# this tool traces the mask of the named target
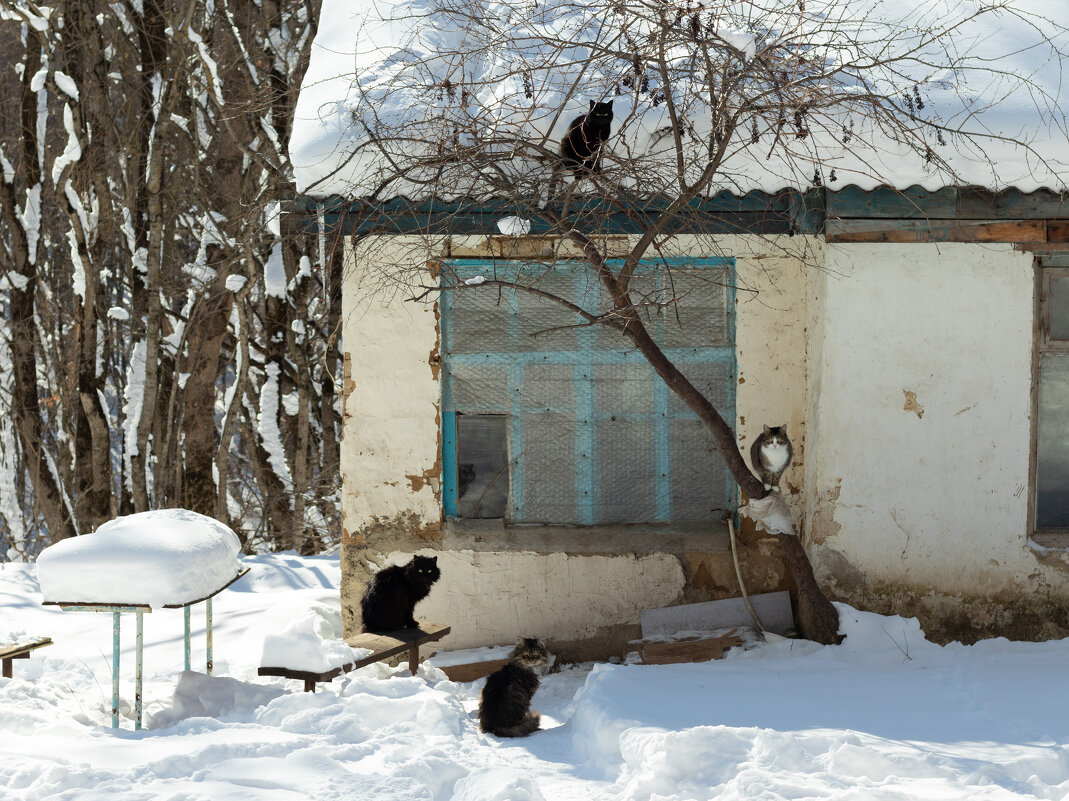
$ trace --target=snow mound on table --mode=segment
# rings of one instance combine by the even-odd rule
[[[302,607],[294,606],[275,608],[271,613],[272,621],[287,620],[277,633],[268,633],[264,638],[260,665],[320,673],[352,663],[370,653],[369,649],[354,649],[345,643],[340,610],[320,603],[315,603]]]
[[[38,575],[45,602],[147,605],[154,608],[170,605],[183,605],[212,595],[237,576],[242,567],[239,557],[241,545],[233,531],[221,522],[188,510],[170,509],[146,512],[120,517],[104,524],[91,534],[60,541],[46,548],[37,559]]]

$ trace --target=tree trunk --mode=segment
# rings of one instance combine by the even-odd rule
[[[581,234],[573,233],[572,238],[580,245],[603,284],[610,293],[625,322],[624,335],[630,339],[669,388],[697,414],[711,433],[723,460],[742,491],[751,499],[759,499],[769,494],[762,483],[750,470],[737,446],[733,430],[708,400],[668,358],[649,334],[626,291],[621,292],[607,264],[591,241]],[[803,637],[825,644],[838,644],[842,639],[838,633],[838,614],[820,588],[799,538],[795,535],[777,535],[797,587],[798,623]]]
[[[77,531],[59,482],[45,451],[46,433],[42,418],[37,379],[38,328],[36,323],[35,298],[38,282],[36,254],[31,255],[29,242],[18,215],[18,205],[14,183],[1,182],[0,189],[3,193],[2,207],[5,224],[11,237],[15,271],[20,278],[10,291],[10,341],[13,365],[12,405],[23,454],[23,463],[32,484],[39,514],[43,517],[51,539],[55,541],[76,535]],[[31,89],[31,79],[41,66],[41,52],[32,37],[27,44],[21,84],[20,108],[22,163],[26,171],[26,184],[30,191],[40,191],[42,176],[39,168],[37,126],[38,103],[37,92]]]
[[[216,453],[216,430],[215,425],[216,389],[222,343],[227,331],[233,296],[225,287],[226,274],[217,264],[218,274],[195,303],[188,326],[186,365],[182,372],[188,375],[185,383],[184,400],[181,404],[181,429],[184,435],[184,470],[182,488],[182,506],[208,516],[214,515],[217,509],[216,486],[213,474],[213,466]],[[209,253],[216,252],[217,248],[209,248]]]

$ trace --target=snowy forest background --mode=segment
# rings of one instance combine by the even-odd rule
[[[224,521],[240,534],[247,551],[293,548],[311,554],[330,544],[338,529],[339,347],[341,246],[314,236],[281,237],[271,204],[295,194],[287,149],[294,106],[319,14],[319,0],[60,0],[46,8],[27,0],[0,0],[0,168],[0,561],[29,559],[52,541],[93,530],[109,518],[152,508],[185,507]]]

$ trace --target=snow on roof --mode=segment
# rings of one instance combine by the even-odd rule
[[[183,605],[212,595],[234,579],[242,569],[239,557],[241,545],[233,531],[221,522],[189,510],[170,509],[151,511],[120,517],[103,524],[94,533],[60,541],[43,550],[36,561],[44,602],[151,606]]]
[[[1066,119],[1058,108],[1063,99],[1061,53],[1069,51],[1069,5],[1042,0],[1009,0],[983,5],[955,0],[766,0],[685,6],[717,15],[719,41],[736,48],[743,63],[750,61],[762,37],[798,36],[815,60],[845,67],[833,76],[863,74],[862,62],[881,48],[880,58],[900,57],[855,87],[860,95],[875,88],[914,112],[924,139],[906,145],[866,119],[830,116],[805,139],[784,144],[771,127],[730,157],[709,192],[806,188],[812,184],[815,168],[839,185],[939,188],[948,184],[1064,190],[1069,175]],[[448,0],[385,0],[373,3],[323,0],[320,22],[297,105],[290,148],[299,191],[316,196],[365,197],[375,191],[385,159],[380,152],[353,153],[371,130],[416,131],[431,119],[448,120],[456,76],[479,89],[474,102],[489,124],[502,131],[522,129],[527,140],[546,134],[545,147],[555,148],[570,121],[587,110],[588,99],[613,98],[615,117],[610,141],[614,152],[671,154],[665,105],[633,89],[620,92],[620,75],[585,65],[591,41],[608,42],[613,32],[612,8],[627,5],[596,0],[546,0],[515,3],[475,0],[454,6],[462,12],[443,12]],[[390,185],[389,196],[469,191],[453,182],[441,182],[431,190],[416,183]],[[691,121],[696,145],[705,149],[709,125],[696,106]],[[550,42],[565,38],[580,43],[546,57]],[[983,136],[981,150],[952,130]],[[470,21],[492,19],[496,34]],[[931,41],[930,31],[950,27],[950,33]],[[936,134],[931,122],[944,126],[946,141]],[[400,89],[398,78],[420,75]],[[948,58],[966,58],[948,71]],[[928,138],[935,158],[924,158]],[[401,158],[411,142],[395,146]],[[641,185],[641,170],[631,184]]]

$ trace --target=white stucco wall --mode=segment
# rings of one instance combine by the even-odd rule
[[[1033,258],[1006,245],[948,243],[827,245],[827,269],[811,277],[810,376],[806,459],[807,525],[817,560],[827,570],[842,569],[840,555],[860,573],[853,580],[874,584],[888,582],[923,590],[986,596],[1011,587],[1024,588],[1038,565],[1026,542],[1027,525],[1033,332]]]
[[[343,346],[346,362],[341,460],[343,528],[347,537],[376,524],[435,525],[439,522],[438,413],[440,393],[435,360],[437,351],[436,307],[429,304],[405,303],[381,277],[392,261],[405,265],[412,263],[413,247],[423,251],[424,243],[417,238],[397,238],[383,249],[381,240],[375,247],[348,248],[343,293]]]
[[[618,556],[520,552],[428,551],[419,552],[436,558],[443,577],[416,609],[419,619],[448,622],[453,628],[441,647],[452,650],[483,645],[513,643],[519,636],[537,636],[561,643],[593,638],[614,626],[636,626],[641,610],[668,605],[676,601],[684,579],[679,561],[668,554]],[[381,564],[404,564],[410,557],[409,553],[393,552]]]
[[[781,479],[781,487],[799,522],[803,511],[804,464],[806,433],[806,356],[808,277],[824,260],[823,243],[819,239],[807,237],[775,238],[738,236],[717,239],[736,260],[736,355],[738,371],[736,430],[738,443],[749,463],[749,450],[754,439],[762,433],[764,425],[774,426],[786,424],[794,452],[792,464]]]

